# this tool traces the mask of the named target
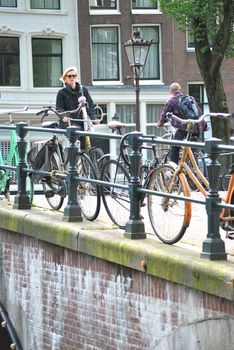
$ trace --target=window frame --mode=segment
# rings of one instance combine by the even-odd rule
[[[90,1],[89,4],[89,14],[92,15],[113,15],[120,14],[119,7],[119,0],[114,0],[116,1],[116,5],[115,8],[110,8],[112,7],[106,8],[101,8],[90,6]]]
[[[121,60],[121,56],[120,37],[120,30],[119,25],[93,25],[95,26],[90,26],[90,33],[91,53],[91,67],[92,81],[93,85],[107,85],[120,84],[121,74],[121,63],[120,65]],[[95,29],[99,29],[102,28],[106,29],[111,28],[116,28],[118,41],[116,45],[117,49],[117,58],[118,74],[118,78],[114,80],[112,79],[94,79],[93,70],[93,49],[92,30]]]
[[[131,1],[131,10],[132,14],[149,14],[147,15],[156,14],[162,14],[160,7],[160,1],[157,1],[157,8],[144,8],[146,7],[139,8],[141,7],[135,8],[133,7],[132,0]]]
[[[191,39],[190,41],[190,36],[188,28],[186,30],[186,48],[187,52],[195,52],[195,46],[193,41]]]
[[[63,63],[63,40],[62,38],[54,37],[42,37],[32,36],[31,39],[31,45],[32,73],[32,80],[33,88],[40,89],[46,89],[61,88],[62,86],[62,82],[60,85],[52,86],[37,86],[35,85],[34,68],[34,58],[37,57],[43,57],[47,58],[52,57],[60,57],[60,76],[62,75]],[[60,54],[36,54],[36,56],[33,52],[33,40],[47,40],[54,41],[52,40],[60,41],[61,45],[61,50]]]
[[[162,35],[161,25],[159,24],[134,24],[132,27],[132,32],[137,29],[142,33],[141,28],[154,27],[158,28],[158,41],[159,39],[158,46],[158,66],[159,64],[158,70],[159,74],[159,78],[146,78],[142,77],[142,74],[140,77],[140,84],[143,85],[148,85],[149,83],[154,85],[163,84],[162,78],[163,80],[162,73],[162,42],[161,33]],[[150,40],[152,39],[143,37],[143,39],[151,41]],[[150,52],[148,55],[146,63],[147,63]],[[153,41],[152,43],[152,44],[154,45]]]
[[[18,85],[14,85],[2,84],[2,85],[0,84],[1,87],[7,88],[20,87],[21,85],[20,65],[20,38],[17,36],[4,35],[0,35],[0,38],[8,38],[16,39],[17,41],[18,51],[14,54],[12,51],[10,54],[10,56],[13,56],[18,58],[16,65],[18,66],[18,78],[17,76],[18,81]],[[5,56],[9,56],[9,53],[10,51],[0,51],[0,57]],[[3,68],[5,68],[4,66]]]
[[[106,10],[104,9],[109,10],[115,10],[117,9],[118,1],[119,0],[114,0],[115,2],[115,7],[110,7],[112,6],[108,7],[102,7],[104,8],[97,6],[90,6],[90,0],[89,1],[89,6],[90,10]]]

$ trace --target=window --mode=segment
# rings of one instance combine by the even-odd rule
[[[19,86],[20,84],[20,74],[19,47],[19,39],[14,37],[0,37],[0,85],[3,86]]]
[[[151,0],[132,0],[132,9],[158,9],[158,1],[154,0],[155,1]]]
[[[193,83],[189,83],[188,86],[188,94],[194,97],[198,103],[203,112],[206,110],[207,110],[208,102],[206,92],[204,86],[204,84]]]
[[[0,0],[0,7],[17,7],[17,0]]]
[[[59,79],[62,73],[62,39],[44,39],[33,38],[32,41],[33,70],[33,79],[34,87],[58,87],[62,85]]]
[[[192,34],[187,30],[186,32],[187,48],[188,51],[194,51],[195,49],[194,39]]]
[[[89,2],[91,10],[92,9],[116,9],[117,7],[117,0],[90,0]]]
[[[150,80],[148,79],[154,80],[158,80],[161,78],[160,75],[160,43],[159,26],[155,26],[153,27],[147,26],[149,27],[136,27],[132,28],[135,30],[139,30],[140,32],[141,37],[145,40],[149,40],[150,41],[153,39],[152,43],[150,47],[148,55],[144,69],[141,75],[141,79]]]
[[[47,9],[56,10],[60,9],[60,0],[31,0],[31,9]]]
[[[164,106],[164,104],[147,104],[146,109],[146,134],[150,135],[154,135],[158,137],[160,137],[167,132],[165,130],[164,128],[156,128],[155,125],[159,120],[160,114]],[[158,144],[157,153],[158,151],[158,156],[161,157],[165,152],[168,148],[168,145]],[[147,151],[147,159],[152,161],[153,157],[153,152],[148,150]]]
[[[97,27],[92,29],[92,72],[94,81],[107,80],[119,80],[119,50],[118,27]]]

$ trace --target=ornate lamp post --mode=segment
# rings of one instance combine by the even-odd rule
[[[133,73],[133,77],[135,81],[136,103],[136,130],[140,132],[140,105],[139,100],[140,88],[139,84],[140,74],[143,70],[148,54],[150,46],[152,42],[153,41],[147,41],[143,40],[140,36],[140,32],[137,30],[138,31],[134,31],[133,36],[131,39],[124,43],[125,52],[128,59],[129,65]]]

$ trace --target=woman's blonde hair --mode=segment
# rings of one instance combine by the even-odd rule
[[[66,68],[63,73],[61,77],[60,76],[60,80],[64,83],[65,83],[66,78],[69,71],[75,71],[76,75],[77,73],[77,67],[73,66],[69,66],[71,67]]]

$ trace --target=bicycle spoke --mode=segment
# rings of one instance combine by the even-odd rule
[[[130,200],[129,196],[128,189],[117,188],[106,185],[102,187],[102,197],[105,208],[109,216],[113,223],[121,228],[125,228],[126,222],[128,221],[130,212]],[[128,186],[130,179],[129,175],[127,171],[118,161],[114,160],[108,160],[103,166],[101,173],[101,180],[111,183]]]
[[[165,243],[171,244],[175,243],[181,239],[185,232],[187,227],[185,224],[186,208],[190,203],[181,200],[149,194],[148,197],[148,209],[150,221],[153,229],[158,238]],[[174,174],[174,169],[166,164],[153,171],[149,184],[148,189],[158,191],[158,192],[176,195],[184,195],[185,192],[183,184],[178,176]]]

